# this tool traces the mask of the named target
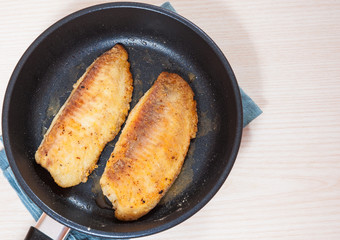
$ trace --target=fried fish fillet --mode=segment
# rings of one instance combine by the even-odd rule
[[[105,146],[109,141],[113,140],[119,131],[128,113],[133,89],[132,82],[133,84],[132,76],[129,69],[128,55],[123,46],[117,44],[110,50],[106,52],[96,59],[87,69],[81,78],[74,84],[74,88],[67,100],[53,120],[42,141],[35,155],[36,162],[48,170],[58,185],[62,187],[70,187],[86,181],[89,174],[96,168],[96,164],[101,153]]]
[[[180,172],[182,166],[190,144],[190,139],[195,138],[197,130],[197,119],[196,103],[192,89],[178,74],[163,72],[149,90],[140,100],[129,115],[118,141],[108,161],[100,182],[104,195],[112,202],[116,218],[125,221],[135,220],[146,214],[154,208],[173,183]]]

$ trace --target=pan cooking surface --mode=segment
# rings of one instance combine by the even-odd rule
[[[199,70],[191,60],[162,46],[160,48],[158,42],[153,42],[130,36],[125,39],[108,39],[96,44],[97,49],[91,46],[80,47],[81,52],[77,52],[77,47],[74,52],[70,51],[54,65],[48,68],[40,80],[36,93],[31,100],[28,122],[26,127],[28,131],[27,140],[30,144],[28,149],[30,153],[29,158],[33,162],[33,166],[44,182],[49,191],[71,208],[80,210],[89,214],[91,218],[100,220],[104,217],[110,220],[114,219],[112,210],[103,209],[103,204],[96,204],[96,200],[100,202],[101,195],[99,183],[99,179],[103,172],[107,161],[118,137],[105,148],[98,162],[98,167],[89,178],[88,183],[79,185],[68,189],[57,187],[48,172],[34,162],[34,154],[40,143],[46,130],[49,126],[54,116],[66,100],[72,90],[72,86],[96,57],[110,48],[116,43],[122,43],[128,51],[134,83],[134,88],[131,109],[151,86],[161,72],[165,70],[178,73],[188,81],[195,92],[199,115],[198,136],[191,144],[189,154],[186,160],[183,173],[176,183],[173,192],[178,193],[166,196],[159,210],[172,212],[186,206],[187,193],[186,188],[190,188],[191,183],[198,180],[209,162],[204,160],[204,164],[200,164],[194,159],[212,159],[216,136],[220,126],[217,102],[213,94],[209,79]],[[196,144],[205,147],[196,149]],[[150,217],[155,216],[150,213]]]
[[[79,230],[102,236],[125,237],[144,235],[166,229],[184,220],[198,210],[214,195],[230,171],[236,155],[240,139],[241,123],[240,103],[237,87],[230,68],[226,68],[227,62],[212,42],[201,31],[192,29],[186,21],[159,8],[142,9],[148,5],[122,6],[111,4],[74,14],[58,23],[41,35],[26,53],[12,76],[4,107],[4,134],[7,141],[6,151],[13,159],[11,165],[24,189],[43,210],[65,224]],[[151,86],[161,72],[166,71],[177,73],[187,81],[193,89],[197,103],[198,117],[198,129],[197,138],[192,141],[182,171],[174,184],[159,204],[148,214],[137,221],[127,223],[116,220],[108,202],[103,197],[99,183],[100,176],[119,136],[107,145],[102,153],[98,162],[98,167],[89,177],[88,181],[77,186],[65,189],[58,187],[47,171],[34,162],[34,154],[52,120],[71,92],[72,86],[94,60],[104,52],[113,47],[117,43],[121,43],[128,51],[134,83],[133,95],[131,109]]]

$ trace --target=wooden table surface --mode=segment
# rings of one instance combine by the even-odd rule
[[[240,85],[258,104],[264,112],[261,116],[245,128],[240,151],[233,169],[227,180],[215,197],[198,213],[183,223],[167,231],[145,238],[150,239],[274,239],[340,239],[340,1],[279,1],[263,0],[226,1],[221,0],[205,1],[185,1],[173,0],[172,4],[179,13],[199,26],[217,43],[231,63]],[[23,1],[15,0],[8,1],[0,0],[0,98],[2,102],[9,77],[20,57],[33,40],[49,26],[64,16],[82,8],[103,2],[91,0],[46,1],[32,0]],[[0,173],[0,239],[23,239],[29,227],[34,221],[4,177]],[[162,1],[154,0],[147,3],[161,5]]]

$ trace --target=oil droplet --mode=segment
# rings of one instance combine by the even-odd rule
[[[115,146],[114,142],[112,141],[108,143],[108,146],[114,148]]]
[[[194,173],[192,168],[194,161],[193,155],[195,150],[195,143],[192,143],[189,148],[187,156],[185,162],[181,171],[178,177],[175,182],[168,191],[162,199],[160,203],[161,204],[165,204],[172,201],[174,198],[184,192],[187,187],[192,183],[193,179]]]
[[[219,125],[218,117],[216,116],[213,120],[210,116],[209,118],[208,112],[201,112],[200,114],[199,112],[199,117],[197,138],[203,137],[209,134],[210,132],[215,131],[218,129]]]
[[[152,58],[147,50],[146,50],[144,54],[143,60],[148,63],[151,64],[153,64],[153,62]]]
[[[98,207],[102,208],[103,209],[112,209],[112,205],[110,201],[105,197],[102,191],[100,184],[100,176],[98,176],[95,172],[89,176],[92,178],[93,182],[91,189],[91,192],[94,193],[95,197],[95,201]]]
[[[42,129],[41,133],[43,137],[44,135],[45,137],[45,135],[47,131],[47,126],[46,128],[43,124]]]
[[[196,146],[196,143],[194,142],[190,144],[189,149],[187,155],[187,159],[184,161],[186,161],[185,163],[191,167],[192,167],[192,166],[194,162],[194,154]]]
[[[190,81],[191,82],[192,82],[196,79],[196,75],[190,72],[188,73],[188,77]]]
[[[183,169],[181,173],[176,180],[176,181],[163,198],[161,202],[161,204],[165,204],[172,201],[177,196],[179,195],[189,186],[193,179],[193,170],[189,168],[187,169]]]
[[[135,106],[139,100],[143,95],[143,87],[142,74],[140,69],[138,67],[140,66],[136,66],[135,68],[134,79],[134,90],[131,105],[131,107]]]
[[[100,184],[100,176],[97,175],[96,172],[93,172],[89,177],[91,178],[93,183],[91,189],[92,193],[97,194],[102,192]]]
[[[41,131],[41,135],[44,136],[46,133],[48,129],[47,123],[51,120],[51,118],[55,116],[58,112],[60,108],[60,101],[58,97],[54,96],[55,97],[51,97],[46,111],[46,117],[43,122]]]
[[[47,118],[50,118],[55,116],[58,112],[60,108],[60,101],[58,97],[52,97],[50,100],[47,110],[46,114]]]
[[[166,69],[171,69],[173,64],[172,63],[169,58],[163,58],[159,59],[159,62],[161,62],[163,67]]]
[[[113,208],[111,203],[103,194],[102,192],[101,194],[97,194],[99,195],[95,198],[95,201],[98,207],[102,208],[103,209],[108,209],[112,210],[112,208]]]

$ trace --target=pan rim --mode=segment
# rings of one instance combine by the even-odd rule
[[[228,61],[222,52],[216,44],[206,33],[193,23],[178,14],[157,6],[143,3],[129,2],[117,2],[113,3],[107,3],[91,6],[75,12],[68,15],[53,24],[43,32],[34,40],[21,57],[14,70],[8,84],[5,95],[2,113],[2,129],[6,154],[8,158],[10,166],[20,186],[33,202],[43,210],[47,214],[57,221],[77,231],[99,237],[110,238],[124,238],[139,237],[157,233],[173,227],[191,217],[207,204],[218,191],[226,180],[234,164],[241,143],[243,115],[242,105],[240,91],[233,71]],[[226,69],[228,73],[235,96],[236,104],[237,120],[235,134],[235,140],[227,166],[223,171],[219,179],[214,186],[202,200],[184,214],[177,218],[160,226],[145,230],[133,232],[126,232],[122,233],[116,232],[109,232],[92,229],[72,221],[55,212],[42,201],[34,193],[21,176],[20,172],[14,160],[8,132],[8,115],[11,98],[15,83],[20,73],[28,58],[35,50],[45,38],[62,26],[72,20],[90,13],[115,8],[131,8],[154,12],[171,18],[183,24],[197,34],[211,47],[218,58]]]

